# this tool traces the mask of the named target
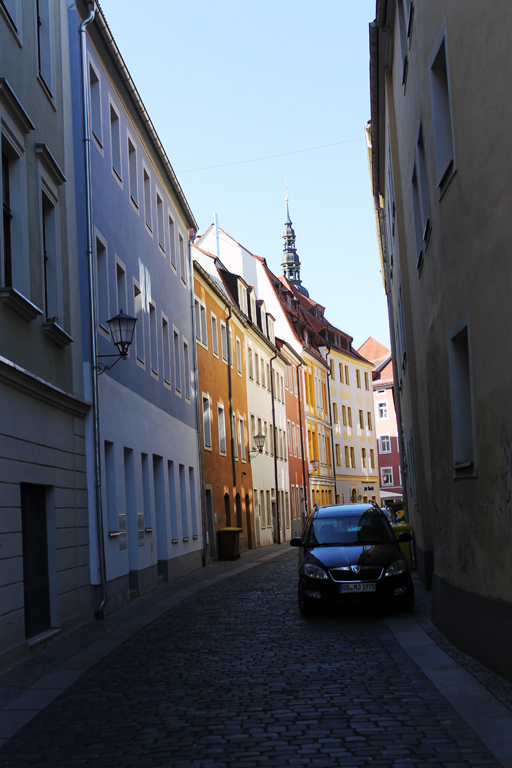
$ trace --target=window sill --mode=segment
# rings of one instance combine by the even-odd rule
[[[8,307],[17,313],[27,321],[32,321],[38,316],[42,315],[44,313],[39,308],[27,299],[13,287],[2,287],[0,290],[0,298]]]
[[[60,348],[64,348],[73,342],[73,338],[68,334],[54,321],[47,321],[42,324],[43,333],[47,336]]]
[[[7,10],[0,4],[0,12],[5,20],[7,25],[11,31],[16,41],[20,48],[23,47],[20,30],[16,26],[14,21],[11,17]]]
[[[51,628],[33,637],[28,640],[29,649],[43,642],[48,640],[57,635],[61,633],[61,628]]]
[[[45,95],[52,107],[55,113],[57,109],[54,98],[46,83],[40,74],[37,79]]]
[[[456,172],[455,164],[453,160],[452,160],[449,165],[437,187],[438,193],[438,201],[441,200],[446,190],[450,184]]]

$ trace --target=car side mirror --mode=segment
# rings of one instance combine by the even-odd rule
[[[295,547],[301,547],[302,545],[302,538],[300,537],[295,537],[290,540],[290,546]]]
[[[400,532],[398,537],[398,541],[401,543],[411,542],[412,541],[412,537],[411,533],[407,532]]]

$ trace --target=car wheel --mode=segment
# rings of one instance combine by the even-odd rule
[[[404,612],[412,612],[414,607],[414,598],[415,598],[413,589],[410,589],[407,594],[401,606],[401,610]]]
[[[310,616],[316,614],[316,607],[311,599],[304,595],[303,591],[299,585],[298,594],[298,598],[299,610],[302,616]]]

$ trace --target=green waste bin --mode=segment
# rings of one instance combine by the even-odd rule
[[[234,527],[226,527],[221,529],[217,532],[218,544],[218,554],[219,560],[226,561],[232,561],[237,559],[241,556],[238,552],[239,544],[239,536],[243,529]]]
[[[410,567],[411,571],[414,569],[413,557],[411,544],[413,542],[400,542],[400,546]],[[399,538],[399,534],[403,532],[408,533],[412,533],[412,526],[404,521],[395,523],[391,525],[397,538]]]

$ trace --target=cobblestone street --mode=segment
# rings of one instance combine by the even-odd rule
[[[300,765],[387,768],[489,766],[501,765],[400,644],[388,625],[389,616],[364,614],[332,615],[303,619],[298,612],[296,597],[296,553],[290,551],[206,588],[161,615],[98,662],[0,748],[0,766],[52,768],[78,766],[142,768],[160,766],[207,768]]]

